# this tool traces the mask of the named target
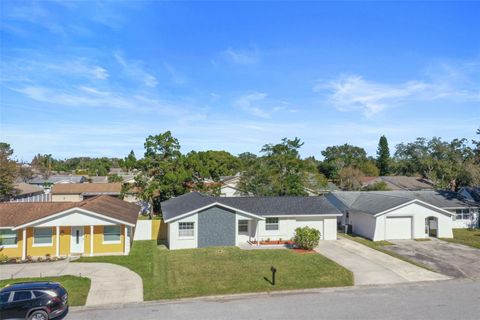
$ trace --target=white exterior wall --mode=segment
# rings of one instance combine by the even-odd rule
[[[387,239],[385,232],[386,230],[386,217],[412,217],[412,234],[413,238],[426,238],[429,236],[425,232],[425,218],[432,216],[438,218],[438,238],[453,238],[452,227],[452,217],[446,214],[437,211],[417,203],[413,203],[377,217],[376,219],[374,241],[379,241]]]
[[[230,186],[226,185],[224,186],[222,186],[220,192],[221,196],[228,197],[242,196],[241,192],[238,190]]]
[[[321,240],[336,240],[337,236],[337,217],[287,217],[285,218],[279,217],[279,230],[265,230],[265,220],[258,221],[258,234],[260,241],[268,239],[273,240],[289,240],[295,235],[295,228],[307,226],[319,230],[321,234]]]
[[[176,221],[168,223],[168,238],[169,248],[172,250],[177,249],[181,249],[198,248],[198,213],[194,214],[186,217]],[[194,222],[194,236],[190,238],[184,238],[178,236],[178,232],[179,222]]]
[[[376,225],[376,219],[372,215],[364,213],[353,213],[349,212],[349,222],[352,226],[352,232],[367,238],[370,239],[374,239],[375,235]]]
[[[51,199],[52,202],[78,202],[83,200],[83,196],[80,194],[52,194]]]

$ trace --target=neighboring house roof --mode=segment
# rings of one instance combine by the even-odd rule
[[[51,192],[53,195],[58,194],[120,194],[122,190],[122,183],[79,183],[77,184],[57,184],[52,187]]]
[[[480,202],[480,187],[464,187],[460,189],[459,192],[460,193],[468,199],[473,201]]]
[[[446,191],[359,191],[354,191],[350,192],[338,192],[332,193],[327,197],[334,197],[339,200],[347,207],[350,212],[360,212],[372,214],[376,214],[415,200],[419,200],[442,209],[476,206],[480,206],[480,204],[476,204],[465,199],[457,193]]]
[[[37,177],[32,179],[27,182],[30,184],[42,184],[47,183],[51,184],[64,183],[81,183],[86,181],[86,177],[85,176],[77,175],[53,175],[46,179],[45,179],[41,177]]]
[[[14,188],[18,191],[16,195],[17,196],[24,196],[29,195],[40,194],[44,193],[44,190],[40,187],[26,183],[22,182],[14,185]]]
[[[393,191],[400,190],[414,191],[421,190],[433,190],[435,186],[428,181],[420,177],[404,176],[380,176],[378,177],[363,177],[360,179],[363,187],[371,185],[382,182],[386,183],[388,189]]]
[[[135,204],[126,202],[116,198],[104,195],[102,195],[79,202],[18,202],[0,203],[0,227],[15,227],[30,223],[43,218],[75,208],[83,209],[131,224],[135,224],[139,213],[140,207]]]
[[[162,212],[164,217],[167,221],[191,212],[216,204],[223,205],[259,216],[277,216],[300,215],[339,215],[343,214],[324,197],[302,197],[286,196],[282,197],[278,196],[264,197],[216,197],[204,195],[196,192],[191,192],[175,198],[162,202]]]

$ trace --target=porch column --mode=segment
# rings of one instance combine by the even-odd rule
[[[27,235],[26,228],[23,228],[22,231],[22,260],[26,260],[26,256],[27,240]]]
[[[56,226],[56,256],[59,257],[60,255],[60,227],[58,226]]]
[[[260,246],[259,231],[259,220],[257,220],[256,223],[256,234],[257,246]]]
[[[124,254],[127,255],[129,254],[130,248],[130,234],[132,234],[128,231],[130,231],[130,227],[126,226],[125,225],[124,238]]]
[[[94,243],[94,226],[90,226],[90,256],[93,256],[94,255],[94,251],[93,247]]]

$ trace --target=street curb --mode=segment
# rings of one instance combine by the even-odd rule
[[[135,302],[119,304],[113,304],[93,306],[84,306],[70,307],[70,312],[75,312],[111,309],[113,308],[118,309],[141,307],[147,307],[150,305],[161,305],[196,302],[198,301],[213,302],[227,302],[233,300],[238,300],[252,298],[265,298],[279,296],[305,294],[322,293],[339,292],[352,291],[363,288],[386,288],[398,286],[420,286],[425,284],[443,281],[474,281],[470,279],[448,279],[446,280],[422,281],[390,284],[374,285],[367,285],[320,288],[305,289],[283,290],[268,292],[240,293],[236,294],[218,295],[204,296],[188,298],[168,299],[155,300],[139,302]]]

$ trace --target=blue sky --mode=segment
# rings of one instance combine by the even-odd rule
[[[320,152],[327,146],[346,143],[362,146],[373,156],[380,135],[385,134],[391,145],[421,137],[439,136],[448,140],[457,137],[473,138],[480,121],[480,2],[398,3],[384,2],[119,2],[1,1],[0,140],[10,143],[19,159],[29,160],[37,153],[50,153],[59,158],[75,156],[124,156],[132,149],[139,155],[143,155],[143,142],[148,135],[170,130],[180,140],[184,153],[193,150],[224,149],[235,154],[245,151],[257,153],[263,144],[278,141],[284,137],[300,137],[305,143],[301,155],[321,157]]]

